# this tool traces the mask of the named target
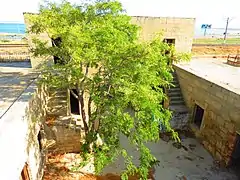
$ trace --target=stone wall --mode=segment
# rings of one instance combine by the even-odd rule
[[[35,47],[34,46],[33,39],[35,38],[40,39],[46,42],[48,46],[52,46],[52,44],[51,40],[48,36],[47,33],[42,33],[37,35],[30,33],[28,33],[26,37],[27,37],[28,44],[30,49]],[[31,54],[30,53],[31,64],[33,68],[38,69],[40,66],[46,62],[53,62],[53,58],[51,57],[35,57]],[[24,22],[26,26],[26,30],[29,30],[30,26],[29,19],[30,16],[37,16],[37,14],[31,13],[24,13]]]
[[[167,39],[175,39],[175,46],[177,51],[180,52],[191,52],[194,33],[195,19],[193,18],[188,18],[166,17],[147,17],[135,16],[137,17],[132,17],[132,23],[139,25],[141,28],[140,39],[145,41],[150,39],[154,37],[155,34],[161,32],[163,33],[163,37]]]
[[[192,129],[195,133],[197,137],[201,139],[203,144],[208,151],[218,160],[223,162],[227,165],[230,161],[232,152],[234,148],[237,131],[239,132],[240,124],[240,95],[234,93],[217,85],[188,72],[184,70],[179,67],[175,66],[176,71],[180,85],[187,107],[190,109],[191,113],[190,121]],[[200,129],[192,124],[193,120],[195,103],[205,110],[204,111],[203,119]]]
[[[40,144],[38,139],[38,135],[40,131],[41,123],[45,120],[46,114],[45,107],[47,103],[47,96],[46,89],[42,87],[37,88],[35,81],[26,88],[26,89],[10,108],[8,110],[5,115],[1,118],[0,123],[0,165],[1,172],[0,175],[0,179],[19,179],[23,168],[25,164],[28,164],[28,169],[31,180],[37,180],[42,178],[43,174],[43,170],[45,159],[44,154],[40,149]]]
[[[83,132],[81,129],[81,127],[76,125],[76,122],[70,117],[66,117],[60,118],[58,117],[50,128],[54,134],[56,138],[56,144],[48,150],[48,152],[59,153],[78,153],[80,152],[81,142],[81,132]]]
[[[65,116],[69,115],[69,111],[70,107],[69,102],[69,97],[67,89],[60,89],[48,88],[48,102],[46,111],[47,111],[48,116]]]
[[[131,22],[140,26],[141,28],[140,36],[140,40],[146,41],[152,39],[155,35],[157,33],[163,33],[163,38],[170,39],[175,39],[175,46],[177,51],[180,52],[191,52],[193,39],[194,34],[195,20],[194,18],[188,18],[166,17],[155,17],[133,16]],[[52,61],[52,58],[36,57],[31,57],[31,61],[32,67],[36,68],[40,65],[45,61]],[[42,33],[42,34],[37,35],[37,37],[43,40],[47,41],[47,43],[50,47],[52,45],[50,39],[46,33]],[[24,13],[24,18],[27,30],[30,26],[29,21],[29,15],[36,15],[38,14]],[[34,47],[32,40],[36,35],[30,34],[29,33],[27,37],[28,41],[29,47]]]

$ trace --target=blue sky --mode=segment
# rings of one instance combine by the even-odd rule
[[[231,28],[240,28],[240,1],[238,0],[181,0],[120,0],[123,4],[129,15],[150,16],[161,16],[194,17],[197,19],[196,23],[196,27],[197,27],[204,23],[212,24],[214,28],[215,27],[224,27],[226,22],[226,18],[229,17],[232,19],[229,26]],[[9,21],[19,22],[23,22],[23,12],[37,12],[41,0],[1,0],[0,11],[0,22]],[[72,2],[80,2],[80,0],[69,0]]]

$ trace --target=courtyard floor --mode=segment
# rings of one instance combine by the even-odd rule
[[[195,138],[186,136],[187,135],[179,133],[182,140],[181,144],[176,143],[167,137],[163,137],[163,139],[156,143],[151,143],[147,145],[155,156],[160,162],[159,166],[155,166],[155,175],[154,173],[155,180],[238,180],[238,178],[233,170],[221,167],[218,164]],[[115,176],[112,174],[120,174],[123,169],[123,159],[121,158],[117,161],[105,168],[103,172],[104,176],[96,176],[72,173],[70,172],[69,168],[72,163],[79,160],[79,155],[75,154],[66,154],[64,155],[59,155],[50,157],[45,169],[45,180],[66,179],[102,180],[118,180],[120,176]],[[125,147],[135,158],[134,162],[137,163],[138,152],[130,147],[126,139],[122,137],[121,142],[123,147]],[[131,179],[135,180],[136,178]]]

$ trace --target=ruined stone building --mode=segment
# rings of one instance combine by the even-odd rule
[[[41,179],[43,172],[43,168],[47,146],[54,145],[47,151],[62,152],[77,152],[80,148],[80,127],[71,121],[70,115],[78,112],[74,108],[74,100],[71,96],[68,90],[52,90],[45,87],[40,87],[35,84],[39,75],[37,71],[31,71],[38,67],[43,60],[40,58],[31,57],[31,62],[32,68],[21,68],[1,69],[1,72],[5,78],[4,85],[1,85],[1,89],[4,89],[4,93],[1,94],[4,104],[0,108],[1,112],[0,125],[0,154],[1,158],[0,167],[1,168],[0,179],[25,179],[29,178],[33,180]],[[189,18],[136,17],[132,17],[132,22],[142,26],[141,35],[141,40],[146,40],[152,38],[156,32],[162,31],[164,39],[168,43],[174,44],[179,52],[190,52],[192,44],[194,31],[194,25],[195,19]],[[46,131],[46,123],[48,126],[47,131],[52,131],[52,139],[48,139],[42,131]],[[49,45],[51,45],[51,41],[46,34],[40,34],[41,39],[49,40]],[[31,39],[35,36],[28,34],[29,47],[33,46]],[[25,24],[29,26],[27,17],[25,12]],[[54,122],[51,122],[51,118],[54,118]]]
[[[33,73],[29,70],[26,70],[25,74],[18,74],[18,79],[9,84],[7,88],[21,85],[21,89],[11,89],[12,95],[6,92],[2,98],[10,103],[5,103],[0,112],[0,157],[1,155],[0,170],[5,173],[0,173],[0,179],[17,179],[28,176],[32,179],[41,179],[43,172],[45,149],[46,143],[41,142],[44,138],[44,134],[40,130],[44,128],[42,122],[48,120],[49,129],[53,132],[54,142],[48,142],[54,144],[48,151],[63,152],[75,152],[79,151],[80,145],[80,129],[76,122],[71,122],[71,115],[80,113],[74,107],[75,102],[67,89],[59,90],[35,86],[38,76],[37,72]],[[176,85],[167,91],[170,101],[170,109],[174,111],[173,124],[174,128],[182,128],[188,125],[210,153],[218,160],[223,162],[227,165],[236,159],[240,157],[239,150],[240,146],[238,133],[240,126],[240,84],[237,78],[240,77],[240,70],[225,63],[225,61],[213,59],[204,60],[194,59],[189,63],[175,64],[174,83]],[[165,42],[175,45],[177,52],[191,52],[194,31],[195,19],[191,18],[147,17],[132,17],[132,23],[135,23],[142,27],[140,40],[147,40],[153,37],[155,33],[162,31]],[[31,57],[31,65],[34,70],[43,62],[41,58]],[[6,82],[12,80],[14,76],[9,76],[9,71],[4,74]],[[46,34],[40,34],[41,38],[49,40],[49,46],[52,42]],[[33,46],[31,40],[34,35],[28,34],[29,47]],[[28,27],[28,20],[26,17],[25,22]],[[51,118],[54,118],[54,122],[51,122]],[[26,83],[19,83],[22,81]]]

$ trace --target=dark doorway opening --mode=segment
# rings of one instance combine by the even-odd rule
[[[195,105],[194,121],[194,123],[199,129],[201,126],[202,122],[204,113],[204,109],[197,105]]]
[[[74,114],[79,115],[80,113],[79,106],[79,102],[77,98],[70,92],[70,101],[71,113]],[[76,94],[77,94],[77,90],[76,89],[72,89],[72,91]]]
[[[39,148],[40,152],[42,149],[42,145],[41,141],[42,137],[41,134],[41,130],[40,130],[37,137],[38,138]]]
[[[28,170],[28,166],[26,163],[21,173],[20,180],[30,180],[30,178]]]
[[[236,174],[240,180],[240,135],[238,134],[237,133],[236,138],[234,149],[231,156],[230,166]]]
[[[170,45],[173,45],[174,47],[175,43],[175,39],[171,38],[170,39],[166,38],[165,40],[164,38],[164,42]]]
[[[232,155],[231,164],[234,165],[238,165],[240,168],[240,136],[238,133],[237,135],[234,148]]]

